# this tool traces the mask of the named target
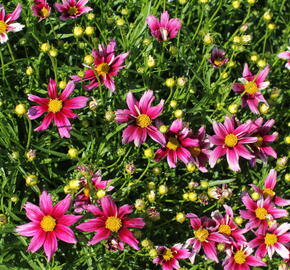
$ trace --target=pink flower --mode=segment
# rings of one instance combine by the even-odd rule
[[[102,210],[97,207],[93,205],[89,205],[85,208],[96,216],[96,217],[77,226],[76,228],[82,231],[89,232],[96,232],[95,236],[88,242],[88,245],[93,245],[101,241],[101,240],[108,239],[113,233],[117,234],[120,240],[130,245],[133,249],[139,250],[138,241],[134,236],[128,229],[128,227],[143,228],[145,224],[142,218],[129,218],[124,215],[132,213],[133,207],[128,205],[124,205],[118,208],[113,200],[110,196],[106,196],[100,199],[100,203],[102,207]]]
[[[290,47],[288,47],[288,51],[282,52],[278,54],[278,57],[284,59],[288,60],[285,66],[287,69],[290,69]]]
[[[215,49],[214,47],[211,53],[211,57],[208,60],[214,68],[218,68],[226,64],[227,63],[229,59],[224,57],[226,53],[223,49],[219,49],[215,47]]]
[[[189,258],[190,254],[191,253],[187,250],[189,249],[182,248],[182,244],[175,244],[172,248],[168,248],[165,246],[159,246],[155,247],[157,248],[158,255],[155,259],[154,257],[153,263],[157,265],[160,264],[162,265],[162,269],[165,270],[179,269],[180,267],[178,260],[179,259],[185,259]]]
[[[26,211],[26,215],[31,221],[31,222],[16,227],[15,231],[22,235],[22,236],[33,237],[29,245],[27,250],[34,253],[43,245],[44,250],[49,262],[58,247],[57,238],[65,242],[73,244],[77,242],[73,232],[68,226],[72,225],[78,221],[82,216],[70,215],[63,215],[68,211],[71,201],[70,195],[68,195],[54,206],[52,206],[52,201],[51,196],[44,191],[39,198],[40,204],[40,208],[32,203],[27,202],[24,207]]]
[[[181,27],[181,23],[180,19],[175,18],[173,19],[169,19],[169,15],[167,11],[164,11],[161,15],[160,23],[159,21],[155,16],[151,15],[147,17],[146,21],[151,31],[151,35],[155,37],[158,41],[165,41],[169,38],[172,39],[176,36],[178,32]]]
[[[33,95],[29,94],[28,97],[29,100],[37,103],[42,106],[34,106],[28,109],[28,116],[31,120],[40,117],[43,113],[48,112],[44,118],[42,124],[34,131],[39,131],[46,130],[49,126],[53,119],[56,125],[57,125],[60,136],[63,137],[69,138],[70,134],[69,132],[72,128],[70,122],[68,118],[74,118],[79,117],[73,113],[72,109],[77,109],[85,107],[88,100],[88,97],[81,96],[69,99],[68,98],[74,90],[75,86],[72,81],[69,82],[63,92],[58,96],[56,83],[54,80],[50,79],[48,86],[48,94],[49,98],[43,98]]]
[[[271,202],[271,198],[267,197],[264,201],[263,197],[256,202],[252,200],[248,194],[244,194],[242,197],[242,200],[247,210],[240,210],[240,214],[242,218],[249,220],[245,228],[249,230],[256,228],[258,228],[256,232],[258,234],[265,234],[268,228],[269,222],[273,221],[274,219],[288,216],[288,210],[275,208]]]
[[[206,131],[204,126],[202,126],[198,131],[198,133],[193,135],[192,138],[198,140],[197,146],[192,147],[188,147],[189,150],[191,154],[190,161],[192,161],[197,167],[201,172],[206,172],[208,171],[205,165],[208,162],[211,151],[209,150],[210,146],[209,140],[207,139],[206,138]]]
[[[191,134],[191,130],[184,126],[182,119],[176,119],[172,124],[167,133],[165,134],[166,140],[164,147],[158,149],[155,154],[155,161],[159,161],[167,156],[167,161],[170,168],[176,168],[177,158],[186,164],[190,161],[192,155],[191,151],[194,154],[194,147],[196,150],[199,148],[198,139],[194,139],[190,138]],[[190,153],[190,146],[192,148]]]
[[[8,41],[8,37],[7,33],[12,31],[13,32],[17,32],[22,30],[25,26],[19,23],[14,23],[19,17],[22,10],[21,6],[22,5],[18,4],[15,9],[12,13],[5,16],[5,11],[4,6],[0,4],[0,43],[2,44]]]
[[[244,229],[239,229],[237,225],[235,224],[234,220],[234,216],[232,208],[226,205],[224,205],[225,210],[227,215],[223,216],[219,211],[214,211],[211,216],[216,223],[217,225],[217,231],[222,234],[230,238],[231,243],[235,242],[237,243],[241,243],[246,242],[246,238],[242,235],[248,231]]]
[[[156,119],[163,111],[163,106],[164,102],[162,99],[157,106],[150,106],[155,99],[152,89],[144,92],[139,102],[135,99],[131,91],[127,95],[126,99],[127,105],[129,109],[121,110],[120,109],[116,111],[116,120],[119,124],[122,123],[130,123],[123,132],[122,137],[122,143],[126,144],[134,140],[135,145],[139,146],[145,142],[147,138],[147,134],[155,141],[164,145],[165,141],[164,135],[152,124],[152,120]]]
[[[265,180],[263,189],[261,189],[255,185],[251,184],[251,187],[262,196],[265,198],[269,197],[276,205],[281,206],[286,206],[290,205],[290,200],[287,200],[280,197],[275,194],[274,189],[276,185],[277,172],[273,169],[271,169],[268,175]]]
[[[80,1],[72,0],[62,0],[62,4],[56,3],[54,5],[58,12],[62,13],[62,15],[60,17],[61,20],[75,19],[76,18],[83,14],[88,12],[92,10],[93,9],[89,7],[85,7],[86,3],[87,5],[88,0],[78,0]]]
[[[86,85],[85,88],[87,90],[91,90],[99,86],[99,81],[105,85],[110,91],[115,92],[115,85],[114,81],[112,77],[116,76],[118,74],[119,70],[125,67],[123,64],[125,60],[129,53],[129,52],[124,53],[117,56],[115,56],[116,42],[111,40],[106,49],[101,43],[99,46],[98,51],[93,49],[92,54],[94,58],[94,63],[92,67],[82,64],[88,68],[85,72],[83,79],[75,75],[70,77],[75,81],[90,81],[90,84]]]
[[[40,17],[38,22],[43,21],[41,20],[48,18],[51,12],[51,9],[49,5],[46,0],[34,0],[34,4],[31,8],[33,12],[33,16]]]
[[[290,230],[290,224],[288,223],[284,223],[277,227],[277,223],[269,228],[265,234],[256,234],[256,238],[249,242],[249,247],[254,248],[258,247],[256,251],[256,256],[260,258],[266,257],[265,256],[267,252],[271,260],[275,251],[284,259],[289,259],[289,250],[284,245],[290,242],[290,232],[286,232]]]
[[[257,141],[257,137],[248,137],[247,133],[251,123],[242,124],[235,128],[236,122],[234,118],[230,119],[227,115],[225,118],[224,124],[213,121],[213,127],[215,135],[208,137],[211,143],[218,146],[210,154],[209,163],[212,168],[215,166],[217,160],[222,156],[226,154],[228,164],[231,170],[236,171],[240,171],[239,162],[239,158],[240,156],[246,159],[250,160],[254,157],[247,149],[244,145],[245,144],[253,143]]]
[[[218,263],[217,252],[215,244],[218,243],[225,243],[230,244],[228,237],[215,231],[216,225],[217,225],[215,221],[206,217],[199,218],[197,215],[190,213],[186,215],[190,220],[191,225],[194,231],[194,237],[187,240],[186,243],[187,248],[190,244],[192,247],[192,252],[190,258],[191,263],[194,263],[195,257],[200,251],[201,247],[202,247],[207,258],[213,260]]]
[[[277,158],[277,154],[276,152],[269,144],[277,139],[278,135],[278,131],[271,134],[269,134],[270,129],[271,129],[275,122],[275,120],[273,119],[266,121],[264,125],[263,124],[263,118],[261,117],[253,121],[252,122],[252,123],[247,133],[251,135],[251,136],[255,136],[257,137],[257,141],[253,144],[249,144],[249,146],[253,151],[253,153],[255,157],[250,161],[252,166],[254,166],[256,162],[256,158],[258,158],[265,162],[267,161],[267,156],[271,156],[276,159]]]
[[[250,256],[253,251],[251,248],[247,247],[247,244],[238,244],[234,243],[231,248],[227,250],[227,256],[223,262],[224,270],[248,270],[251,268],[248,266],[267,266],[261,259],[257,258],[254,256]]]
[[[270,69],[268,65],[257,75],[252,75],[248,67],[248,66],[247,62],[244,67],[243,73],[243,77],[238,80],[243,83],[241,84],[239,83],[235,83],[232,88],[233,91],[237,93],[242,95],[242,106],[244,107],[248,105],[251,111],[256,114],[259,114],[258,108],[258,104],[259,102],[263,102],[268,105],[267,101],[264,98],[260,91],[261,90],[266,88],[269,86],[269,82],[265,82],[264,79],[265,80],[268,74]]]

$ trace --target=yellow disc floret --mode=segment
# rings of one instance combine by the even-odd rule
[[[52,217],[48,215],[49,216],[44,216],[41,221],[40,224],[40,225],[44,232],[50,232],[54,231],[54,229],[56,225],[56,220]]]
[[[268,215],[268,213],[266,209],[264,208],[257,208],[255,211],[256,217],[261,220],[265,220],[267,215]]]
[[[163,255],[162,255],[165,261],[169,261],[171,259],[175,257],[173,255],[171,249],[166,249],[166,250]]]
[[[256,83],[252,81],[247,82],[244,86],[245,88],[245,90],[248,94],[252,95],[258,91],[258,88]]]
[[[238,264],[244,264],[246,261],[246,256],[244,252],[245,251],[239,250],[235,253],[234,258],[235,262]]]
[[[70,16],[74,16],[78,14],[79,12],[77,7],[75,6],[71,6],[68,11],[68,13]]]
[[[263,194],[265,197],[270,196],[271,198],[275,196],[275,192],[271,189],[270,188],[266,188],[263,190]]]
[[[100,76],[106,76],[108,74],[110,70],[110,66],[106,63],[101,63],[103,64],[98,65],[96,69],[97,74]]]
[[[223,234],[230,235],[231,235],[231,227],[229,225],[225,224],[221,224],[219,227],[218,231]]]
[[[114,216],[109,216],[111,217],[108,217],[105,223],[105,227],[111,231],[111,232],[115,232],[120,231],[118,230],[122,227],[122,223],[121,219],[118,218]]]
[[[199,241],[203,242],[206,241],[209,235],[209,233],[207,229],[200,229],[196,231],[194,231],[194,235],[196,239],[197,238]]]
[[[227,136],[226,134],[225,140],[224,142],[226,146],[231,147],[233,147],[237,145],[238,141],[238,137],[235,135],[231,133],[230,132]]]
[[[150,125],[151,125],[151,121],[150,117],[146,114],[140,114],[136,119],[136,123],[139,127],[144,128]]]
[[[166,145],[167,148],[171,150],[176,150],[180,145],[179,141],[174,137],[170,137]]]
[[[267,245],[275,245],[273,244],[277,243],[278,239],[276,234],[267,233],[265,237],[264,238],[264,243]]]
[[[257,136],[257,141],[253,144],[257,147],[261,147],[263,143],[263,137],[259,136]]]
[[[41,16],[44,17],[48,17],[49,15],[49,10],[45,7],[43,7],[40,11]]]
[[[6,33],[7,27],[8,27],[5,21],[1,20],[0,21],[0,34]]]
[[[62,104],[62,100],[58,99],[50,99],[48,106],[48,111],[51,112],[55,113],[60,112],[63,106]]]
[[[201,151],[200,147],[190,147],[188,148],[190,152],[193,157],[196,157],[200,155]]]

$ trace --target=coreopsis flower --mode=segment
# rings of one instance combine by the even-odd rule
[[[206,131],[204,126],[201,126],[197,133],[192,136],[193,139],[197,139],[198,141],[198,146],[192,147],[188,147],[189,151],[190,151],[191,155],[190,161],[195,164],[198,169],[202,172],[206,172],[208,171],[205,165],[208,162],[211,151],[209,150],[210,146],[209,140],[206,137]]]
[[[33,237],[29,245],[27,250],[34,253],[43,246],[44,250],[49,262],[50,261],[58,246],[57,239],[68,243],[75,244],[77,241],[72,230],[67,226],[70,226],[77,222],[82,216],[70,215],[65,215],[69,208],[71,201],[70,195],[68,195],[62,200],[53,206],[51,196],[45,191],[39,197],[40,207],[28,202],[24,206],[26,211],[26,215],[31,221],[31,222],[16,227],[15,231],[22,236]]]
[[[163,270],[168,270],[179,269],[180,267],[178,260],[179,259],[185,259],[189,258],[190,254],[189,250],[185,248],[182,248],[182,244],[175,244],[173,247],[169,248],[165,246],[158,246],[156,247],[158,255],[155,259],[154,257],[153,263],[157,265],[159,264],[161,265]]]
[[[18,4],[15,9],[11,14],[5,15],[5,11],[4,6],[0,4],[0,43],[2,44],[8,41],[8,37],[7,33],[10,32],[16,32],[21,31],[24,27],[25,26],[19,23],[15,23],[15,22],[19,17],[22,10],[21,5],[22,4]]]
[[[232,194],[232,189],[227,186],[227,184],[223,184],[222,187],[213,187],[208,189],[208,196],[211,198],[218,199],[216,200],[223,199],[229,199]]]
[[[74,0],[62,0],[62,4],[58,3],[55,3],[54,5],[57,11],[61,13],[60,19],[63,20],[74,19],[82,15],[82,14],[90,12],[93,9],[89,7],[84,6],[87,4],[88,0],[78,0],[80,1]]]
[[[117,56],[115,56],[116,41],[111,41],[105,49],[104,44],[99,44],[98,50],[92,50],[92,54],[94,61],[93,66],[89,66],[82,64],[89,69],[85,71],[84,77],[80,78],[81,77],[74,75],[70,77],[75,81],[90,81],[90,83],[84,87],[87,90],[91,90],[99,86],[99,82],[104,84],[110,91],[115,92],[115,85],[113,77],[117,75],[120,69],[121,69],[125,66],[123,64],[125,60],[129,53],[129,52],[124,53]]]
[[[285,244],[290,243],[290,232],[288,232],[290,229],[290,224],[288,223],[284,223],[279,226],[276,224],[273,225],[269,228],[268,229],[265,234],[256,234],[256,238],[251,241],[248,243],[251,248],[255,248],[258,247],[255,255],[260,258],[266,257],[265,256],[267,252],[271,260],[273,258],[272,257],[275,252],[275,251],[284,259],[288,260],[290,255],[289,251],[285,245]]]
[[[113,234],[117,234],[120,240],[130,245],[134,250],[139,250],[138,243],[139,243],[130,230],[127,229],[130,227],[143,228],[145,224],[142,218],[129,218],[124,215],[129,214],[133,212],[133,206],[124,205],[118,208],[113,200],[110,196],[106,196],[101,198],[100,202],[102,210],[94,205],[89,205],[85,208],[92,213],[97,217],[80,224],[76,228],[82,231],[87,232],[96,232],[95,236],[88,242],[88,245],[94,245],[102,240],[107,239]],[[123,245],[119,246],[119,248],[123,249]]]
[[[226,254],[227,252],[227,256],[223,262],[224,270],[249,270],[251,265],[252,266],[268,266],[261,259],[250,255],[253,253],[253,249],[249,248],[246,243],[242,244],[239,244],[233,243],[230,249],[227,249]]]
[[[274,219],[288,216],[288,210],[275,208],[272,202],[270,196],[265,199],[262,198],[257,201],[253,201],[247,193],[242,196],[242,200],[247,210],[240,210],[240,214],[242,218],[249,220],[245,228],[249,230],[256,228],[258,228],[256,232],[258,234],[265,234],[270,222],[272,222]]]
[[[39,17],[39,18],[38,22],[43,21],[41,20],[48,18],[51,12],[51,8],[47,2],[46,0],[34,0],[34,4],[31,8],[33,12],[33,16]]]
[[[194,148],[199,148],[199,140],[191,138],[192,133],[190,129],[184,126],[182,119],[176,119],[171,125],[167,133],[165,134],[166,140],[163,147],[158,149],[155,154],[155,161],[159,161],[165,157],[167,157],[167,161],[170,168],[176,168],[177,159],[179,159],[186,164],[190,161],[192,155],[190,151],[190,146],[193,153],[194,153]]]
[[[264,103],[268,106],[267,102],[260,91],[268,87],[270,83],[268,81],[264,82],[268,74],[270,69],[268,65],[258,74],[254,75],[250,72],[247,62],[244,67],[243,74],[242,73],[243,77],[238,80],[242,83],[235,83],[232,88],[233,91],[239,94],[241,94],[242,102],[242,107],[249,106],[250,110],[255,114],[259,114],[258,105],[259,101]]]
[[[209,139],[212,144],[218,146],[210,153],[209,163],[212,168],[215,166],[216,162],[221,156],[226,155],[229,166],[231,170],[236,171],[240,171],[239,162],[239,158],[240,156],[246,159],[250,160],[255,157],[246,149],[245,144],[253,143],[257,141],[257,137],[248,137],[248,131],[251,123],[250,122],[242,124],[236,127],[235,126],[237,125],[234,117],[230,119],[227,115],[225,118],[224,124],[213,121],[213,127],[215,135],[209,137]]]
[[[225,243],[230,244],[228,237],[220,233],[216,232],[216,225],[217,225],[215,221],[206,217],[199,218],[198,216],[192,213],[186,215],[190,220],[191,225],[194,231],[194,237],[187,240],[185,247],[192,246],[192,252],[189,258],[192,264],[194,263],[195,257],[200,251],[201,248],[203,248],[205,254],[208,259],[211,259],[218,263],[217,252],[215,244],[218,243]]]
[[[169,37],[171,39],[172,39],[176,36],[178,32],[181,27],[181,23],[180,19],[177,18],[169,19],[169,15],[167,11],[165,11],[161,14],[160,23],[159,21],[155,16],[151,15],[149,15],[146,19],[146,21],[151,31],[151,35],[155,37],[158,41],[167,41]]]
[[[74,90],[75,86],[72,81],[69,82],[63,92],[58,96],[56,82],[51,78],[48,85],[48,94],[49,98],[44,98],[29,94],[28,97],[29,100],[37,103],[42,106],[32,106],[28,111],[28,117],[31,119],[35,119],[40,117],[43,113],[47,112],[44,118],[42,124],[34,131],[39,131],[46,130],[49,126],[53,119],[56,125],[57,125],[60,136],[63,137],[69,138],[70,134],[69,132],[72,128],[70,122],[68,118],[74,118],[79,117],[73,113],[72,109],[77,109],[85,107],[88,100],[88,98],[83,96],[76,97],[69,99],[68,98]]]
[[[271,169],[269,173],[264,182],[264,188],[262,189],[258,187],[255,185],[251,184],[251,187],[262,196],[264,196],[264,198],[270,197],[270,198],[276,205],[281,206],[286,206],[290,205],[290,200],[287,200],[280,197],[275,194],[277,193],[273,192],[277,182],[276,180],[277,176],[277,172],[273,169]]]
[[[163,110],[164,101],[162,99],[159,104],[155,106],[150,106],[155,99],[152,89],[144,92],[139,102],[135,99],[131,91],[127,95],[126,99],[127,105],[129,109],[121,110],[120,109],[116,111],[116,120],[119,124],[122,123],[130,123],[123,132],[122,137],[122,143],[126,144],[134,140],[135,145],[139,146],[145,142],[148,135],[155,141],[164,145],[165,141],[164,135],[152,124],[153,120],[157,118],[161,114]]]
[[[227,63],[229,59],[224,57],[226,53],[223,49],[219,49],[215,47],[215,49],[214,47],[211,53],[211,57],[208,60],[214,68],[218,68],[222,66]]]
[[[278,56],[279,58],[288,60],[285,66],[287,69],[290,69],[290,47],[288,47],[288,50],[284,52],[279,53]]]
[[[269,144],[277,139],[278,135],[278,131],[271,134],[269,134],[270,129],[271,129],[275,122],[275,120],[273,119],[266,121],[264,125],[263,124],[263,118],[261,117],[253,121],[252,122],[252,123],[247,133],[251,135],[251,136],[255,136],[257,137],[257,141],[253,144],[249,144],[249,146],[253,151],[253,155],[255,156],[250,162],[253,167],[256,163],[256,158],[258,158],[265,162],[267,161],[267,156],[271,156],[276,159],[277,158],[277,154],[276,152]]]
[[[248,231],[244,229],[239,229],[235,222],[234,221],[234,216],[232,208],[226,205],[224,205],[224,206],[226,213],[224,217],[218,210],[214,211],[211,215],[213,220],[216,222],[217,226],[217,231],[222,234],[229,237],[230,240],[233,244],[233,242],[240,243],[246,242],[246,239],[243,234]]]

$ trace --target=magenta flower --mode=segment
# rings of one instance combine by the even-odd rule
[[[99,81],[105,85],[110,91],[115,92],[115,85],[114,81],[112,77],[116,76],[118,74],[119,70],[125,67],[123,64],[125,60],[129,53],[129,52],[125,53],[115,56],[116,41],[110,41],[106,49],[101,43],[99,46],[99,50],[93,50],[92,55],[94,58],[94,63],[93,67],[88,66],[84,64],[83,65],[89,69],[85,71],[84,78],[74,75],[70,77],[75,81],[90,81],[90,84],[86,85],[85,88],[87,90],[91,90],[99,86]]]
[[[252,166],[254,166],[256,162],[256,158],[258,158],[265,162],[267,161],[267,156],[271,156],[276,159],[277,158],[277,154],[276,152],[269,144],[277,139],[278,135],[278,131],[271,134],[269,134],[270,129],[271,129],[275,122],[275,120],[273,119],[266,121],[264,125],[263,124],[263,118],[261,117],[253,121],[252,122],[252,123],[247,133],[251,135],[251,136],[255,136],[257,137],[257,141],[253,144],[249,144],[249,146],[253,151],[255,158],[253,158],[250,162]]]
[[[176,119],[172,124],[167,133],[165,134],[166,140],[163,147],[158,149],[155,154],[155,161],[159,161],[167,156],[167,161],[170,168],[176,168],[177,158],[186,164],[189,162],[192,156],[191,151],[194,155],[194,148],[197,150],[199,146],[198,141],[200,140],[191,138],[189,137],[192,135],[190,129],[184,126],[182,119]],[[192,148],[190,153],[190,147]]]
[[[188,148],[191,154],[190,161],[194,163],[198,169],[202,172],[207,172],[206,163],[208,162],[211,151],[209,150],[210,146],[209,140],[206,137],[206,131],[204,126],[202,126],[198,131],[198,133],[193,135],[192,138],[198,140],[197,146],[189,147]]]
[[[208,60],[214,68],[218,68],[222,66],[227,63],[229,59],[225,57],[226,52],[224,50],[220,49],[219,49],[215,47],[215,49],[214,47],[211,53],[211,57]]]
[[[155,259],[154,257],[153,263],[157,265],[160,264],[162,265],[162,269],[164,270],[168,270],[179,269],[180,267],[178,260],[179,259],[185,259],[189,258],[190,254],[191,253],[187,250],[189,249],[182,248],[182,244],[175,244],[172,248],[168,248],[165,246],[159,246],[155,247],[157,248],[158,255]]]
[[[244,244],[239,244],[233,243],[230,250],[229,248],[227,251],[227,256],[223,262],[224,270],[248,270],[251,268],[248,266],[267,266],[261,259],[257,258],[254,256],[249,256],[253,253],[253,249],[249,248],[246,243]]]
[[[265,234],[268,228],[269,222],[273,221],[274,219],[288,216],[287,210],[283,209],[274,208],[274,204],[271,203],[271,199],[269,196],[265,199],[261,198],[256,202],[252,200],[248,194],[242,195],[242,200],[247,210],[240,210],[240,214],[242,218],[249,220],[245,228],[249,230],[256,228],[258,228],[256,232],[258,234]]]
[[[89,232],[96,232],[95,236],[88,242],[88,245],[93,245],[101,241],[101,240],[108,239],[112,234],[116,233],[119,239],[124,242],[130,245],[133,249],[139,250],[138,241],[131,232],[128,228],[131,227],[139,228],[143,228],[145,224],[142,218],[131,218],[125,217],[126,214],[130,214],[133,210],[133,206],[124,205],[118,208],[113,200],[110,196],[106,196],[100,199],[100,203],[102,207],[102,210],[97,207],[93,205],[89,205],[85,208],[96,216],[95,218],[80,224],[76,228],[82,231]]]
[[[251,184],[251,187],[262,196],[264,196],[264,198],[270,197],[270,198],[276,205],[281,206],[286,206],[290,205],[290,200],[287,200],[280,197],[275,194],[274,189],[276,185],[277,172],[273,169],[271,169],[268,175],[265,180],[263,189],[261,189],[255,185]]]
[[[152,124],[152,120],[156,119],[162,112],[163,110],[164,101],[162,99],[157,106],[150,106],[155,99],[152,89],[144,92],[139,102],[135,99],[131,91],[127,95],[126,99],[127,105],[129,109],[121,110],[120,109],[116,111],[116,120],[119,124],[122,123],[130,123],[123,132],[122,137],[122,143],[126,144],[134,140],[135,145],[139,146],[145,142],[147,138],[147,134],[155,141],[164,145],[165,141],[164,135]]]
[[[264,81],[266,78],[268,74],[270,69],[268,65],[257,75],[252,75],[248,67],[248,66],[247,62],[244,67],[243,74],[242,73],[243,77],[238,80],[243,84],[237,83],[235,83],[232,88],[233,91],[237,93],[242,95],[242,106],[244,107],[248,105],[251,111],[256,114],[259,114],[258,105],[259,102],[263,102],[268,105],[267,101],[265,99],[260,91],[260,90],[264,89],[268,87],[270,83],[266,81],[267,82]]]
[[[51,12],[51,8],[47,2],[46,0],[34,0],[34,4],[31,8],[33,12],[33,16],[40,17],[38,21],[39,22],[48,17],[50,17],[49,16]]]
[[[22,236],[33,237],[29,245],[27,250],[33,253],[40,249],[42,245],[44,250],[49,262],[58,247],[57,238],[65,242],[73,244],[77,242],[73,232],[68,226],[70,226],[77,222],[82,216],[70,215],[65,215],[69,208],[71,201],[70,195],[68,195],[54,206],[52,206],[52,201],[51,196],[44,191],[39,198],[40,204],[40,208],[32,203],[27,202],[24,207],[26,211],[26,215],[31,221],[31,222],[16,227],[15,231]]]
[[[146,21],[151,31],[151,35],[155,37],[158,41],[167,41],[169,37],[171,39],[172,39],[176,36],[178,32],[181,27],[181,23],[180,19],[175,18],[171,19],[169,19],[169,15],[167,11],[164,11],[161,15],[160,23],[159,21],[155,16],[151,15],[147,17]]]
[[[244,229],[239,229],[237,225],[235,224],[234,220],[234,216],[232,208],[226,205],[224,205],[224,206],[226,213],[224,217],[219,211],[216,211],[212,212],[212,219],[216,222],[217,226],[217,231],[222,234],[226,236],[230,239],[231,243],[235,242],[238,243],[242,243],[246,242],[246,238],[242,235],[248,231]]]
[[[87,5],[88,0],[78,0],[80,1],[72,0],[62,0],[62,4],[58,3],[55,3],[54,6],[58,12],[62,13],[62,15],[60,17],[61,21],[62,20],[74,19],[85,13],[87,13],[93,9],[89,7],[85,7],[86,3]]]
[[[25,26],[19,23],[14,23],[20,16],[21,10],[22,12],[21,4],[18,4],[15,9],[12,13],[5,16],[5,11],[4,6],[0,4],[0,43],[2,44],[8,41],[8,37],[7,33],[10,32],[17,32],[22,30]]]
[[[251,123],[242,124],[235,128],[236,122],[234,118],[230,119],[227,115],[225,118],[224,124],[213,121],[213,127],[215,135],[208,137],[211,143],[218,146],[210,154],[209,163],[212,168],[215,166],[217,160],[222,156],[226,154],[228,164],[231,170],[236,171],[240,171],[239,162],[239,158],[240,156],[246,159],[250,160],[254,157],[247,149],[244,145],[245,144],[253,143],[257,141],[257,137],[248,137],[248,130]]]
[[[278,57],[284,59],[288,60],[285,66],[287,69],[290,69],[290,47],[288,47],[288,51],[282,52],[278,54]]]
[[[57,125],[60,136],[63,137],[69,138],[70,134],[69,132],[72,128],[70,122],[68,118],[74,118],[79,117],[73,113],[72,109],[77,109],[85,107],[88,100],[88,97],[81,96],[69,99],[68,98],[74,90],[75,86],[72,81],[69,82],[63,92],[58,96],[56,83],[54,80],[50,79],[48,86],[48,94],[49,98],[43,98],[33,95],[29,94],[28,97],[29,100],[37,103],[42,106],[34,106],[28,109],[28,117],[31,119],[35,119],[40,117],[43,113],[48,112],[44,118],[42,124],[34,131],[39,131],[46,130],[49,126],[53,119],[56,125]]]
[[[288,223],[284,223],[277,227],[277,223],[269,228],[265,234],[257,234],[255,239],[249,242],[249,247],[254,248],[258,247],[256,251],[256,256],[260,258],[266,257],[265,256],[267,252],[271,260],[275,251],[284,259],[289,259],[289,251],[285,245],[285,244],[290,243],[290,232],[286,232],[290,230],[290,224]]]
[[[205,254],[208,259],[211,259],[218,263],[217,252],[215,244],[218,243],[223,243],[230,244],[228,237],[222,234],[215,231],[216,225],[217,225],[215,221],[206,217],[199,218],[198,216],[192,213],[186,215],[190,220],[191,225],[194,231],[194,237],[187,240],[186,243],[186,247],[192,246],[192,252],[189,258],[192,264],[194,263],[195,257],[200,251],[201,248],[203,248]]]

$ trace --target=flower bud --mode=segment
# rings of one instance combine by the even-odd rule
[[[174,86],[175,85],[175,81],[174,78],[168,78],[167,80],[166,78],[165,85],[170,88]]]
[[[134,205],[136,209],[140,211],[144,209],[145,208],[145,204],[144,200],[140,199],[138,199],[136,200]]]
[[[254,192],[251,194],[251,198],[255,201],[256,201],[260,198],[260,194],[258,192]]]
[[[234,220],[237,225],[241,225],[243,222],[244,221],[242,217],[238,216],[234,219]]]
[[[5,215],[1,213],[0,216],[0,226],[5,225],[7,223],[7,219],[6,215]]]
[[[158,189],[159,193],[162,195],[164,195],[168,193],[168,187],[165,185],[160,185]]]
[[[84,62],[86,65],[90,65],[94,63],[94,57],[91,55],[86,55],[84,58]]]
[[[69,181],[68,186],[70,190],[77,191],[79,189],[80,185],[80,184],[79,180],[75,179],[73,179]]]
[[[99,199],[103,198],[106,194],[106,193],[103,189],[99,189],[96,194],[98,199]]]
[[[196,169],[195,163],[194,165],[192,162],[189,162],[186,166],[188,171],[190,172],[194,172]]]
[[[183,117],[183,111],[179,109],[175,111],[174,110],[174,115],[175,117],[180,119],[181,118]]]
[[[229,112],[232,114],[236,114],[238,110],[238,105],[236,104],[230,104],[228,108]]]
[[[150,148],[148,148],[144,150],[144,156],[147,158],[152,158],[154,155],[154,153],[152,149]]]
[[[150,68],[155,66],[156,63],[154,58],[150,55],[149,54],[147,62],[147,66]]]
[[[237,9],[240,8],[240,1],[233,1],[232,4],[233,8]]]
[[[84,31],[82,27],[80,26],[75,26],[73,29],[73,33],[74,37],[78,38],[82,36]]]
[[[27,67],[26,71],[26,75],[31,76],[34,72],[33,68],[30,66],[28,67]]]
[[[177,222],[182,223],[185,221],[186,217],[184,213],[180,212],[176,214],[176,218],[175,216]]]
[[[156,198],[156,195],[154,191],[152,190],[148,193],[147,197],[150,202],[154,202]]]
[[[65,89],[66,85],[67,85],[66,82],[67,81],[62,81],[64,80],[60,81],[58,85],[60,89]]]
[[[43,52],[48,52],[50,49],[50,44],[48,43],[42,43],[40,46],[40,50]]]
[[[33,186],[37,184],[38,182],[38,177],[36,175],[32,174],[31,174],[27,176],[26,175],[25,181],[26,179],[26,184],[30,186]]]
[[[105,114],[105,119],[110,122],[114,121],[115,117],[115,112],[111,111],[106,111]]]
[[[195,192],[192,192],[188,193],[188,200],[192,201],[193,202],[197,200],[197,194]]]
[[[153,258],[157,257],[158,255],[158,253],[156,249],[151,249],[149,252],[149,256]]]
[[[85,30],[85,34],[89,36],[93,35],[94,33],[94,27],[90,26],[87,26]]]
[[[73,159],[78,157],[79,151],[75,148],[71,148],[67,151],[69,152],[67,153],[69,157]]]
[[[19,116],[21,116],[27,113],[26,105],[24,104],[19,104],[17,105],[16,105],[15,109],[15,113]]]

